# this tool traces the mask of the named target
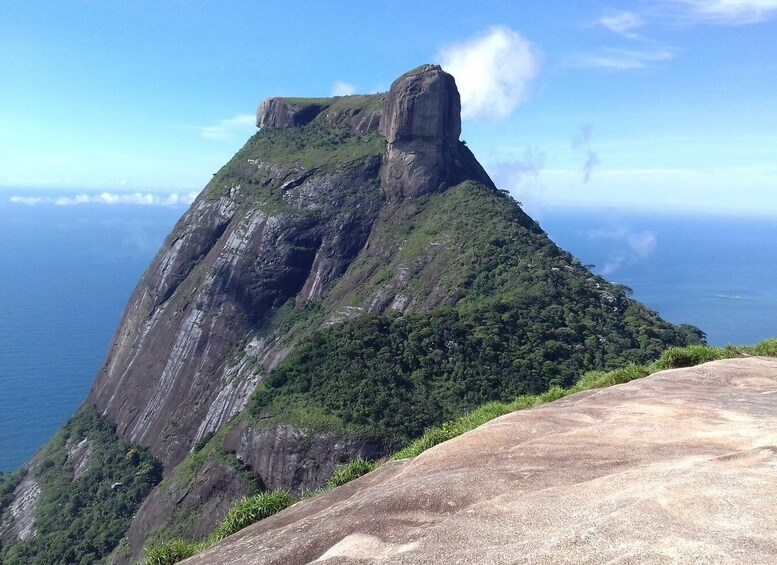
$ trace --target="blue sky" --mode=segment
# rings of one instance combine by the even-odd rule
[[[439,62],[456,77],[462,93],[464,118],[462,135],[501,188],[507,189],[531,211],[558,205],[777,216],[777,0],[495,1],[250,2],[73,0],[48,2],[0,0],[0,77],[0,187],[19,202],[98,200],[112,203],[142,199],[149,203],[176,203],[201,189],[254,131],[254,109],[264,97],[281,95],[312,96],[382,91],[400,74],[424,62]],[[47,196],[55,189],[66,189],[71,195]],[[95,190],[103,196],[77,195]]]

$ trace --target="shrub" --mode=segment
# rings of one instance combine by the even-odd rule
[[[290,495],[283,491],[267,491],[253,497],[244,499],[235,504],[213,534],[213,542],[218,541],[256,522],[273,515],[291,505],[294,501]]]
[[[770,338],[772,339],[767,339],[759,343],[751,348],[751,354],[759,356],[770,356],[777,357],[777,338]]]
[[[723,349],[703,345],[695,345],[682,348],[673,347],[664,352],[654,364],[651,368],[654,370],[662,370],[676,368],[690,367],[711,361],[720,359],[726,356]]]
[[[372,471],[377,465],[377,463],[358,458],[336,469],[329,481],[327,487],[334,488],[346,484]]]
[[[172,565],[193,555],[201,549],[200,544],[191,543],[182,539],[173,539],[155,547],[145,549],[146,555],[144,565]]]

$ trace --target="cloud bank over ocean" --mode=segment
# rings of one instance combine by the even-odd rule
[[[135,192],[127,193],[99,192],[101,193],[80,193],[72,195],[42,196],[38,195],[34,196],[13,195],[7,198],[7,202],[29,206],[40,205],[49,205],[64,206],[90,204],[117,205],[121,204],[128,205],[157,206],[189,206],[197,196],[198,192],[160,194]]]

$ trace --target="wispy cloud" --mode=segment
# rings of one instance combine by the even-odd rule
[[[526,148],[522,154],[512,156],[507,158],[503,157],[487,166],[488,171],[498,188],[509,191],[513,197],[520,201],[524,208],[534,208],[539,205],[539,197],[538,193],[541,189],[538,179],[541,171],[545,166],[546,153],[534,148]]]
[[[530,87],[540,69],[540,57],[536,48],[526,39],[516,32],[506,27],[499,26],[468,40],[443,47],[435,57],[445,70],[454,76],[461,95],[462,118],[491,121],[498,121],[506,118],[523,102],[527,99]]]
[[[777,0],[658,0],[656,1],[673,11],[669,14],[692,22],[725,25],[739,25],[761,23],[777,17]]]
[[[656,234],[650,231],[633,231],[623,227],[612,229],[605,228],[587,231],[586,236],[591,240],[609,240],[613,245],[613,249],[607,262],[601,270],[601,275],[608,276],[614,273],[624,266],[637,263],[645,260],[651,256],[655,250],[657,243]]]
[[[221,120],[215,125],[198,127],[202,138],[207,140],[220,141],[230,139],[238,134],[243,135],[247,135],[253,132],[256,127],[256,117],[251,114],[240,114],[233,117]]]
[[[637,39],[641,37],[633,31],[643,26],[645,22],[642,17],[632,12],[625,11],[611,14],[603,17],[598,20],[598,24],[615,33],[629,39]]]
[[[489,166],[489,170],[493,176],[496,183],[499,187],[511,190],[515,187],[529,180],[536,179],[545,164],[545,153],[534,148],[526,148],[522,155],[506,160],[502,160]]]
[[[649,50],[603,49],[600,54],[579,56],[573,61],[574,66],[598,68],[613,71],[627,71],[645,68],[652,63],[657,63],[672,60],[675,56],[675,52],[669,49]]]
[[[336,81],[332,88],[332,96],[348,96],[354,94],[356,90],[355,86],[349,83],[340,81]]]
[[[44,204],[62,206],[90,204],[116,205],[121,204],[156,206],[182,206],[191,204],[197,196],[197,192],[164,194],[142,193],[117,193],[104,192],[92,194],[84,193],[67,196],[26,196],[14,195],[7,198],[10,203],[26,205],[39,205]]]
[[[593,128],[589,123],[581,127],[578,135],[572,141],[572,148],[581,150],[585,157],[585,161],[583,165],[583,182],[589,182],[593,170],[600,162],[598,155],[592,150],[590,145]]]

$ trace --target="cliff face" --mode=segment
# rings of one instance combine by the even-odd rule
[[[459,154],[460,118],[460,99],[452,76],[443,73],[438,67],[426,66],[400,77],[392,85],[386,104],[386,110],[380,122],[380,131],[386,139],[388,145],[381,176],[382,185],[390,198],[415,197],[456,184],[454,177]]]
[[[568,383],[585,370],[654,357],[667,344],[684,344],[689,336],[627,297],[625,290],[596,277],[551,242],[537,224],[496,187],[460,138],[459,97],[453,78],[436,66],[426,65],[397,78],[387,94],[316,99],[274,98],[263,101],[256,114],[260,130],[214,177],[173,230],[134,291],[84,409],[96,408],[115,439],[148,449],[163,465],[165,480],[150,472],[149,493],[114,511],[133,523],[110,561],[122,563],[139,554],[148,537],[201,536],[221,519],[233,500],[270,487],[297,493],[321,486],[336,467],[356,457],[377,458],[424,430],[481,403]],[[37,482],[43,463],[33,459],[2,509],[1,543],[18,547],[17,555],[37,551],[26,543],[44,521],[33,519],[39,499],[55,509],[61,502]],[[74,485],[80,480],[73,457],[61,457],[44,463]],[[137,476],[134,448],[116,462],[117,476]],[[91,445],[89,426],[75,426],[74,438]],[[25,503],[24,520],[14,518]],[[103,438],[95,450],[113,443]],[[106,541],[94,554],[106,552]]]
[[[273,213],[240,204],[244,193],[254,188],[241,184],[229,185],[222,195],[202,194],[176,226],[134,292],[88,401],[117,425],[117,433],[137,443],[150,446],[167,467],[177,464],[204,435],[218,429],[241,409],[257,382],[257,372],[270,370],[284,358],[285,347],[275,347],[273,339],[253,339],[252,331],[268,322],[271,314],[290,300],[300,304],[320,297],[334,279],[343,273],[366,240],[379,209],[380,194],[375,182],[381,159],[370,156],[359,163],[318,175],[291,167],[257,163],[250,164],[261,183],[283,189],[288,209]]]

